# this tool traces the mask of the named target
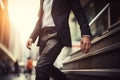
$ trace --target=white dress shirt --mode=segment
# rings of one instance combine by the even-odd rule
[[[43,5],[43,11],[44,11],[42,23],[42,28],[47,27],[45,26],[50,27],[56,26],[55,25],[55,24],[52,17],[51,13],[53,0],[44,0]]]

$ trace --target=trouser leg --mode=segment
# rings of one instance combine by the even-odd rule
[[[62,74],[64,73],[60,71],[57,67],[53,66],[52,65],[52,69],[50,70],[52,70],[50,76],[55,80],[68,80],[68,79],[65,74]]]
[[[49,78],[52,70],[54,72],[53,64],[60,52],[63,46],[60,44],[58,40],[54,39],[49,39],[51,40],[48,40],[42,52],[40,57],[36,66],[36,80],[49,80]]]

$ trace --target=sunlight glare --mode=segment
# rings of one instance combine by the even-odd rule
[[[29,36],[34,27],[35,27],[36,21],[38,17],[37,18],[39,7],[39,0],[8,0],[8,11],[11,24],[15,26],[13,27],[15,27],[20,30],[22,41],[25,42]]]

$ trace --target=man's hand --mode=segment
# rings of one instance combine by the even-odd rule
[[[91,46],[91,40],[89,36],[83,36],[82,40],[81,41],[80,46],[82,50],[83,53],[87,53],[89,50]]]
[[[30,50],[31,50],[31,46],[33,42],[33,39],[29,38],[31,39],[28,39],[27,43],[26,41],[26,47]]]

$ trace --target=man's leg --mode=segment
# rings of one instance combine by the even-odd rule
[[[54,66],[52,66],[52,67],[51,71],[52,69],[50,76],[55,80],[69,80],[64,73],[59,70],[59,69]]]
[[[36,80],[49,80],[50,75],[52,70],[53,70],[54,73],[54,71],[53,64],[60,52],[63,47],[59,42],[57,39],[49,39],[47,42],[45,47],[42,52],[40,57],[36,66]]]

